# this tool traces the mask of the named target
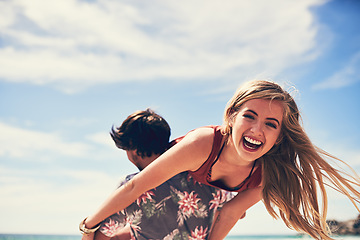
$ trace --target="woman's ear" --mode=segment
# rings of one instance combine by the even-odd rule
[[[232,129],[234,121],[236,117],[236,115],[237,114],[233,113],[229,116],[228,125],[230,128],[231,129]]]
[[[233,125],[233,121],[234,123],[236,116],[237,118],[237,112],[236,112],[233,110],[232,110],[230,115],[229,118],[229,126],[232,127]]]

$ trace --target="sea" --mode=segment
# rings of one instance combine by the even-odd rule
[[[14,234],[0,234],[0,240],[81,240],[81,235],[36,235]],[[298,235],[291,235],[287,236],[281,235],[250,235],[246,236],[242,235],[243,236],[229,236],[224,239],[227,240],[298,240],[310,240],[311,238],[306,236]],[[335,239],[340,240],[360,240],[360,236],[336,236]]]

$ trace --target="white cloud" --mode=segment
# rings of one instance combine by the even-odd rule
[[[75,162],[79,163],[84,162],[94,161],[93,164],[97,162],[103,164],[121,164],[123,171],[131,170],[132,164],[126,160],[126,156],[123,151],[117,149],[108,133],[89,133],[88,135],[78,136],[84,140],[80,141],[70,141],[66,139],[58,132],[44,132],[13,126],[0,122],[0,157],[3,159],[15,159],[29,163],[50,162],[63,165],[65,162]]]
[[[159,78],[175,79],[210,78],[222,77],[237,78],[251,75],[255,72],[268,72],[276,74],[293,64],[307,60],[315,51],[316,24],[309,8],[323,3],[323,0],[292,1],[280,0],[270,2],[265,0],[249,1],[228,1],[224,3],[216,1],[158,1],[150,2],[130,1],[122,2],[107,0],[100,0],[92,2],[69,0],[60,1],[52,0],[45,1],[35,0],[30,2],[25,0],[2,2],[1,15],[5,14],[6,20],[0,26],[0,32],[5,40],[0,52],[0,78],[7,81],[28,82],[35,84],[50,84],[66,92],[74,92],[95,84],[111,82],[135,80],[141,81]]]
[[[262,202],[260,202],[248,210],[245,218],[238,221],[236,225],[231,230],[230,234],[237,235],[252,235],[256,234],[265,235],[294,235],[299,233],[286,227],[285,223],[280,219],[274,219],[270,216]],[[358,213],[356,209],[347,197],[335,191],[330,188],[327,188],[328,202],[328,210],[327,219],[335,219],[339,221],[344,221],[358,218],[357,217]],[[261,226],[261,229],[258,227]]]
[[[95,143],[102,144],[100,145],[106,146],[112,148],[116,148],[116,147],[113,140],[111,138],[109,133],[104,132],[100,132],[98,133],[97,133],[86,136],[87,139]]]
[[[237,223],[232,229],[229,234],[238,235],[286,235],[296,234],[298,233],[286,227],[282,220],[278,219],[278,220],[273,219],[269,214],[266,209],[263,203],[259,202],[247,211],[245,219],[240,219]],[[261,229],[258,227],[261,226]]]
[[[328,152],[332,155],[344,161],[351,166],[356,169],[360,173],[360,150],[358,147],[356,137],[358,136],[351,135],[345,136],[341,136],[341,142],[337,135],[337,138],[331,135],[331,129],[308,129],[307,132],[310,133],[309,136],[314,144],[318,147]]]
[[[77,226],[80,220],[96,209],[116,187],[122,174],[133,172],[135,168],[125,157],[123,152],[110,145],[110,138],[100,133],[90,134],[84,137],[84,143],[65,140],[60,134],[53,132],[49,133],[11,126],[0,122],[0,195],[1,203],[0,210],[2,218],[0,220],[0,232],[23,233],[74,234],[78,233]],[[29,223],[19,228],[16,223],[20,221]],[[97,170],[85,170],[93,167]]]
[[[299,233],[286,227],[285,223],[280,219],[274,219],[270,216],[262,202],[260,202],[248,210],[245,218],[238,221],[236,225],[231,230],[230,234],[237,235],[252,235],[256,234],[265,235],[294,235]],[[358,213],[356,209],[352,204],[349,199],[335,191],[328,188],[328,212],[327,219],[335,219],[341,221],[356,219]],[[261,229],[258,227],[261,226]]]
[[[324,81],[316,84],[312,88],[316,90],[327,89],[335,89],[349,86],[360,81],[360,52],[359,52],[355,54],[354,54],[352,58],[346,63],[345,63],[343,68],[334,73],[334,74]]]
[[[351,166],[351,167],[357,169],[355,170],[359,172],[360,175],[360,150],[357,148],[350,148],[345,144],[343,144],[329,143],[327,149],[331,150],[331,153],[335,156],[341,159]]]
[[[115,188],[119,179],[108,174],[97,171],[67,170],[57,170],[50,172],[35,171],[31,172],[0,167],[0,194],[1,202],[0,211],[2,214],[0,221],[0,232],[25,233],[64,234],[74,234],[78,233],[77,228],[78,223],[98,207]],[[48,182],[38,178],[39,176],[51,176]],[[20,229],[18,225],[19,221],[28,223],[22,224]],[[74,180],[69,184],[63,184],[70,179]],[[62,180],[63,181],[57,182],[53,178]]]
[[[35,156],[38,160],[45,159],[51,154],[54,155],[58,155],[76,157],[84,156],[85,153],[89,151],[89,146],[83,143],[75,142],[64,142],[58,134],[54,133],[48,133],[29,130],[8,125],[0,122],[0,156],[4,157],[4,156],[17,158],[30,159]]]

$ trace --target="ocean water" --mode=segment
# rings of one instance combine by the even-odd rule
[[[0,234],[0,240],[81,240],[81,235],[32,235],[4,234]],[[258,236],[254,235],[252,236],[229,236],[224,239],[229,240],[298,240],[296,239],[303,240],[311,240],[311,237],[297,235],[291,236],[278,236],[270,235]],[[339,237],[335,237],[335,239],[342,240],[360,240],[360,236],[337,236]]]

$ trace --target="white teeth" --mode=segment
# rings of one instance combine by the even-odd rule
[[[257,145],[261,145],[263,143],[260,141],[258,141],[254,139],[247,137],[245,137],[245,140],[253,144]]]

